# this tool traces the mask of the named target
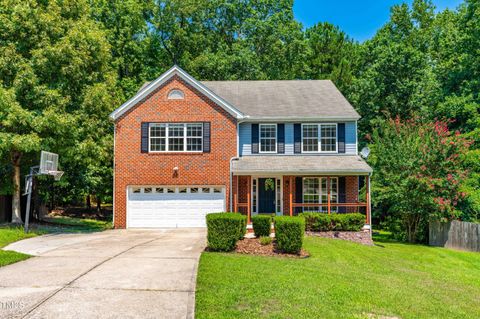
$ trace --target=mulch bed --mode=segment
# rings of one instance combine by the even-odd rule
[[[297,258],[304,258],[309,257],[308,252],[302,249],[299,254],[290,254],[284,253],[278,250],[276,246],[275,240],[273,240],[271,244],[267,245],[261,245],[258,238],[245,238],[242,240],[238,240],[235,251],[236,253],[266,256],[275,256]]]
[[[372,246],[374,245],[371,235],[369,231],[349,232],[335,231],[319,232],[315,232],[307,231],[306,234],[308,236],[313,236],[327,238],[346,240],[358,243],[365,245]]]

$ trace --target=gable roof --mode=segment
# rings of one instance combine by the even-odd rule
[[[203,81],[202,83],[216,94],[232,104],[251,119],[262,120],[272,120],[276,119],[291,120],[313,119],[326,120],[357,120],[361,117],[342,94],[330,80],[272,80],[268,81]]]
[[[153,81],[145,83],[140,89],[137,94],[109,115],[112,120],[116,120],[131,108],[173,76],[177,75],[187,82],[238,119],[245,119],[262,121],[275,120],[295,121],[304,120],[358,120],[360,116],[342,94],[330,80],[280,80],[258,81],[198,81],[176,65]]]
[[[175,65],[155,80],[149,83],[145,83],[139,91],[131,98],[110,114],[110,118],[114,121],[121,117],[124,114],[152,92],[169,80],[171,78],[176,75],[182,78],[186,82],[191,85],[227,111],[229,113],[237,119],[245,118],[243,114],[231,104],[224,100],[191,76],[186,72],[176,65]]]

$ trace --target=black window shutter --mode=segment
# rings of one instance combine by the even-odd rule
[[[338,200],[339,203],[345,203],[346,201],[346,178],[344,177],[339,177],[338,180],[338,191],[339,195]],[[346,208],[344,207],[339,207],[338,210],[339,213],[344,213],[346,212]]]
[[[211,123],[209,122],[204,122],[203,125],[203,152],[208,153],[210,152],[211,148]]]
[[[253,154],[258,154],[259,152],[259,124],[252,124],[252,130],[251,135],[252,139],[251,152]]]
[[[284,154],[285,152],[285,125],[283,124],[277,124],[277,153]]]
[[[141,125],[141,153],[148,153],[149,151],[148,146],[149,148],[149,140],[148,142],[149,134],[149,122],[142,122]]]
[[[338,123],[338,133],[337,131],[338,137],[338,153],[344,153],[346,152],[345,143],[345,123]]]
[[[301,145],[301,124],[299,123],[295,124],[294,125],[294,153],[300,153],[302,152]]]
[[[303,178],[301,177],[295,177],[295,202],[298,203],[303,203]],[[296,207],[295,209],[295,213],[298,214],[300,212],[302,212],[302,207]]]

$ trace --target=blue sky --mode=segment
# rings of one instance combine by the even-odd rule
[[[329,22],[338,26],[350,36],[359,41],[363,41],[372,37],[378,29],[388,21],[390,12],[390,7],[395,4],[406,2],[411,4],[413,0],[408,0],[404,1],[400,0],[294,0],[294,10],[295,16],[298,21],[302,22],[305,27],[311,26],[318,22]],[[434,5],[440,10],[447,8],[454,9],[464,1],[460,0],[433,0]]]

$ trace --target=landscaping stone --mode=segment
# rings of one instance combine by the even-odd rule
[[[374,245],[371,235],[370,231],[366,230],[365,231],[353,232],[332,231],[324,232],[315,232],[307,231],[306,234],[308,236],[313,236],[327,238],[347,240],[365,245],[372,246]]]

